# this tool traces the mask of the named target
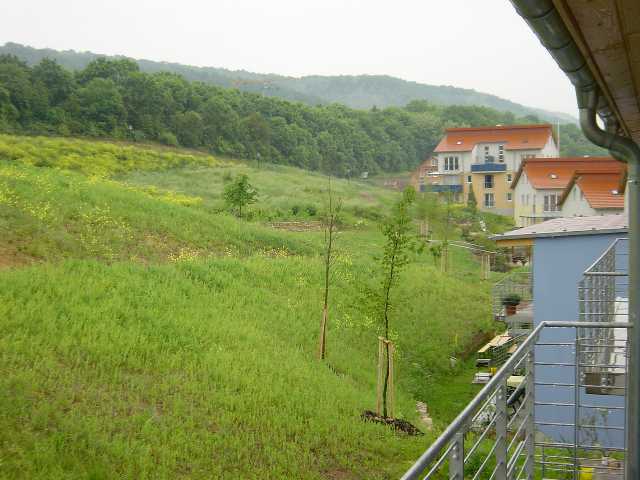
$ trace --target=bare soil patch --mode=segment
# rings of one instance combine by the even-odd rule
[[[425,434],[412,424],[406,420],[386,417],[379,416],[374,412],[367,410],[362,413],[361,418],[366,421],[385,424],[391,426],[395,430],[411,436],[423,435]]]
[[[0,269],[17,268],[30,265],[36,262],[36,259],[18,251],[14,246],[4,245],[0,244]]]
[[[337,468],[338,469],[333,469],[325,471],[323,476],[330,480],[351,480],[356,478],[353,473],[345,469]]]
[[[313,231],[317,231],[322,230],[323,226],[322,222],[316,221],[290,221],[288,222],[276,222],[270,223],[270,226],[276,229],[283,230],[298,232]]]

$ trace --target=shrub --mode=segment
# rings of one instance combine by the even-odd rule
[[[313,205],[307,205],[305,208],[306,214],[312,217],[317,215],[317,208]]]
[[[168,131],[162,131],[158,136],[158,141],[164,144],[169,146],[178,147],[179,145],[177,138],[174,134]]]
[[[380,209],[376,207],[368,207],[356,206],[352,209],[355,216],[374,221],[381,221],[384,217],[382,212],[380,212]]]

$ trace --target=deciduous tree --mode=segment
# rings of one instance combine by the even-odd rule
[[[257,199],[258,192],[249,182],[248,176],[244,174],[240,174],[227,185],[224,190],[224,197],[225,201],[229,207],[237,209],[238,217],[242,218],[242,209],[248,205],[255,203]]]

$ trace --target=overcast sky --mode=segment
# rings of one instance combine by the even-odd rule
[[[0,44],[11,41],[41,48],[87,50],[105,54],[121,54],[133,57],[296,76],[312,74],[386,74],[423,83],[471,88],[498,95],[523,104],[575,114],[575,99],[569,82],[507,0],[162,0],[3,0],[0,18]]]

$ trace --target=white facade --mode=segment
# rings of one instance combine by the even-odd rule
[[[621,208],[595,209],[590,206],[578,184],[574,184],[566,199],[563,203],[561,212],[563,217],[572,217],[587,216],[608,215],[622,213],[625,211]],[[627,204],[627,199],[625,194],[625,207]]]
[[[518,197],[511,189],[511,183],[525,158],[538,157],[558,158],[559,151],[553,135],[548,135],[547,141],[542,148],[520,149],[509,150],[509,141],[477,141],[478,137],[474,137],[471,141],[476,143],[469,143],[469,140],[461,140],[456,143],[461,149],[472,148],[465,151],[434,152],[433,156],[437,163],[437,172],[433,172],[434,182],[442,186],[460,186],[456,191],[461,193],[460,197],[464,202],[472,189],[481,210],[512,216],[517,207]],[[525,139],[514,137],[514,133],[504,134],[516,146],[526,145],[526,133],[522,134]],[[446,148],[456,148],[452,142]],[[497,138],[492,134],[484,138]]]
[[[487,163],[487,157],[493,157],[493,163],[504,163],[508,172],[516,172],[525,158],[536,157],[546,157],[555,158],[559,156],[559,151],[556,143],[551,135],[546,144],[542,149],[521,150],[508,150],[507,145],[503,142],[481,142],[476,144],[471,151],[451,152],[433,154],[437,161],[438,173],[442,174],[451,173],[460,173],[471,172],[471,164],[482,164]],[[457,169],[451,169],[450,158],[453,158],[454,168],[457,164]]]
[[[563,189],[537,189],[532,185],[527,176],[526,172],[523,172],[514,190],[514,195],[513,199],[516,205],[514,212],[514,219],[516,226],[523,227],[544,221],[553,218],[563,216],[558,203],[563,193]]]

